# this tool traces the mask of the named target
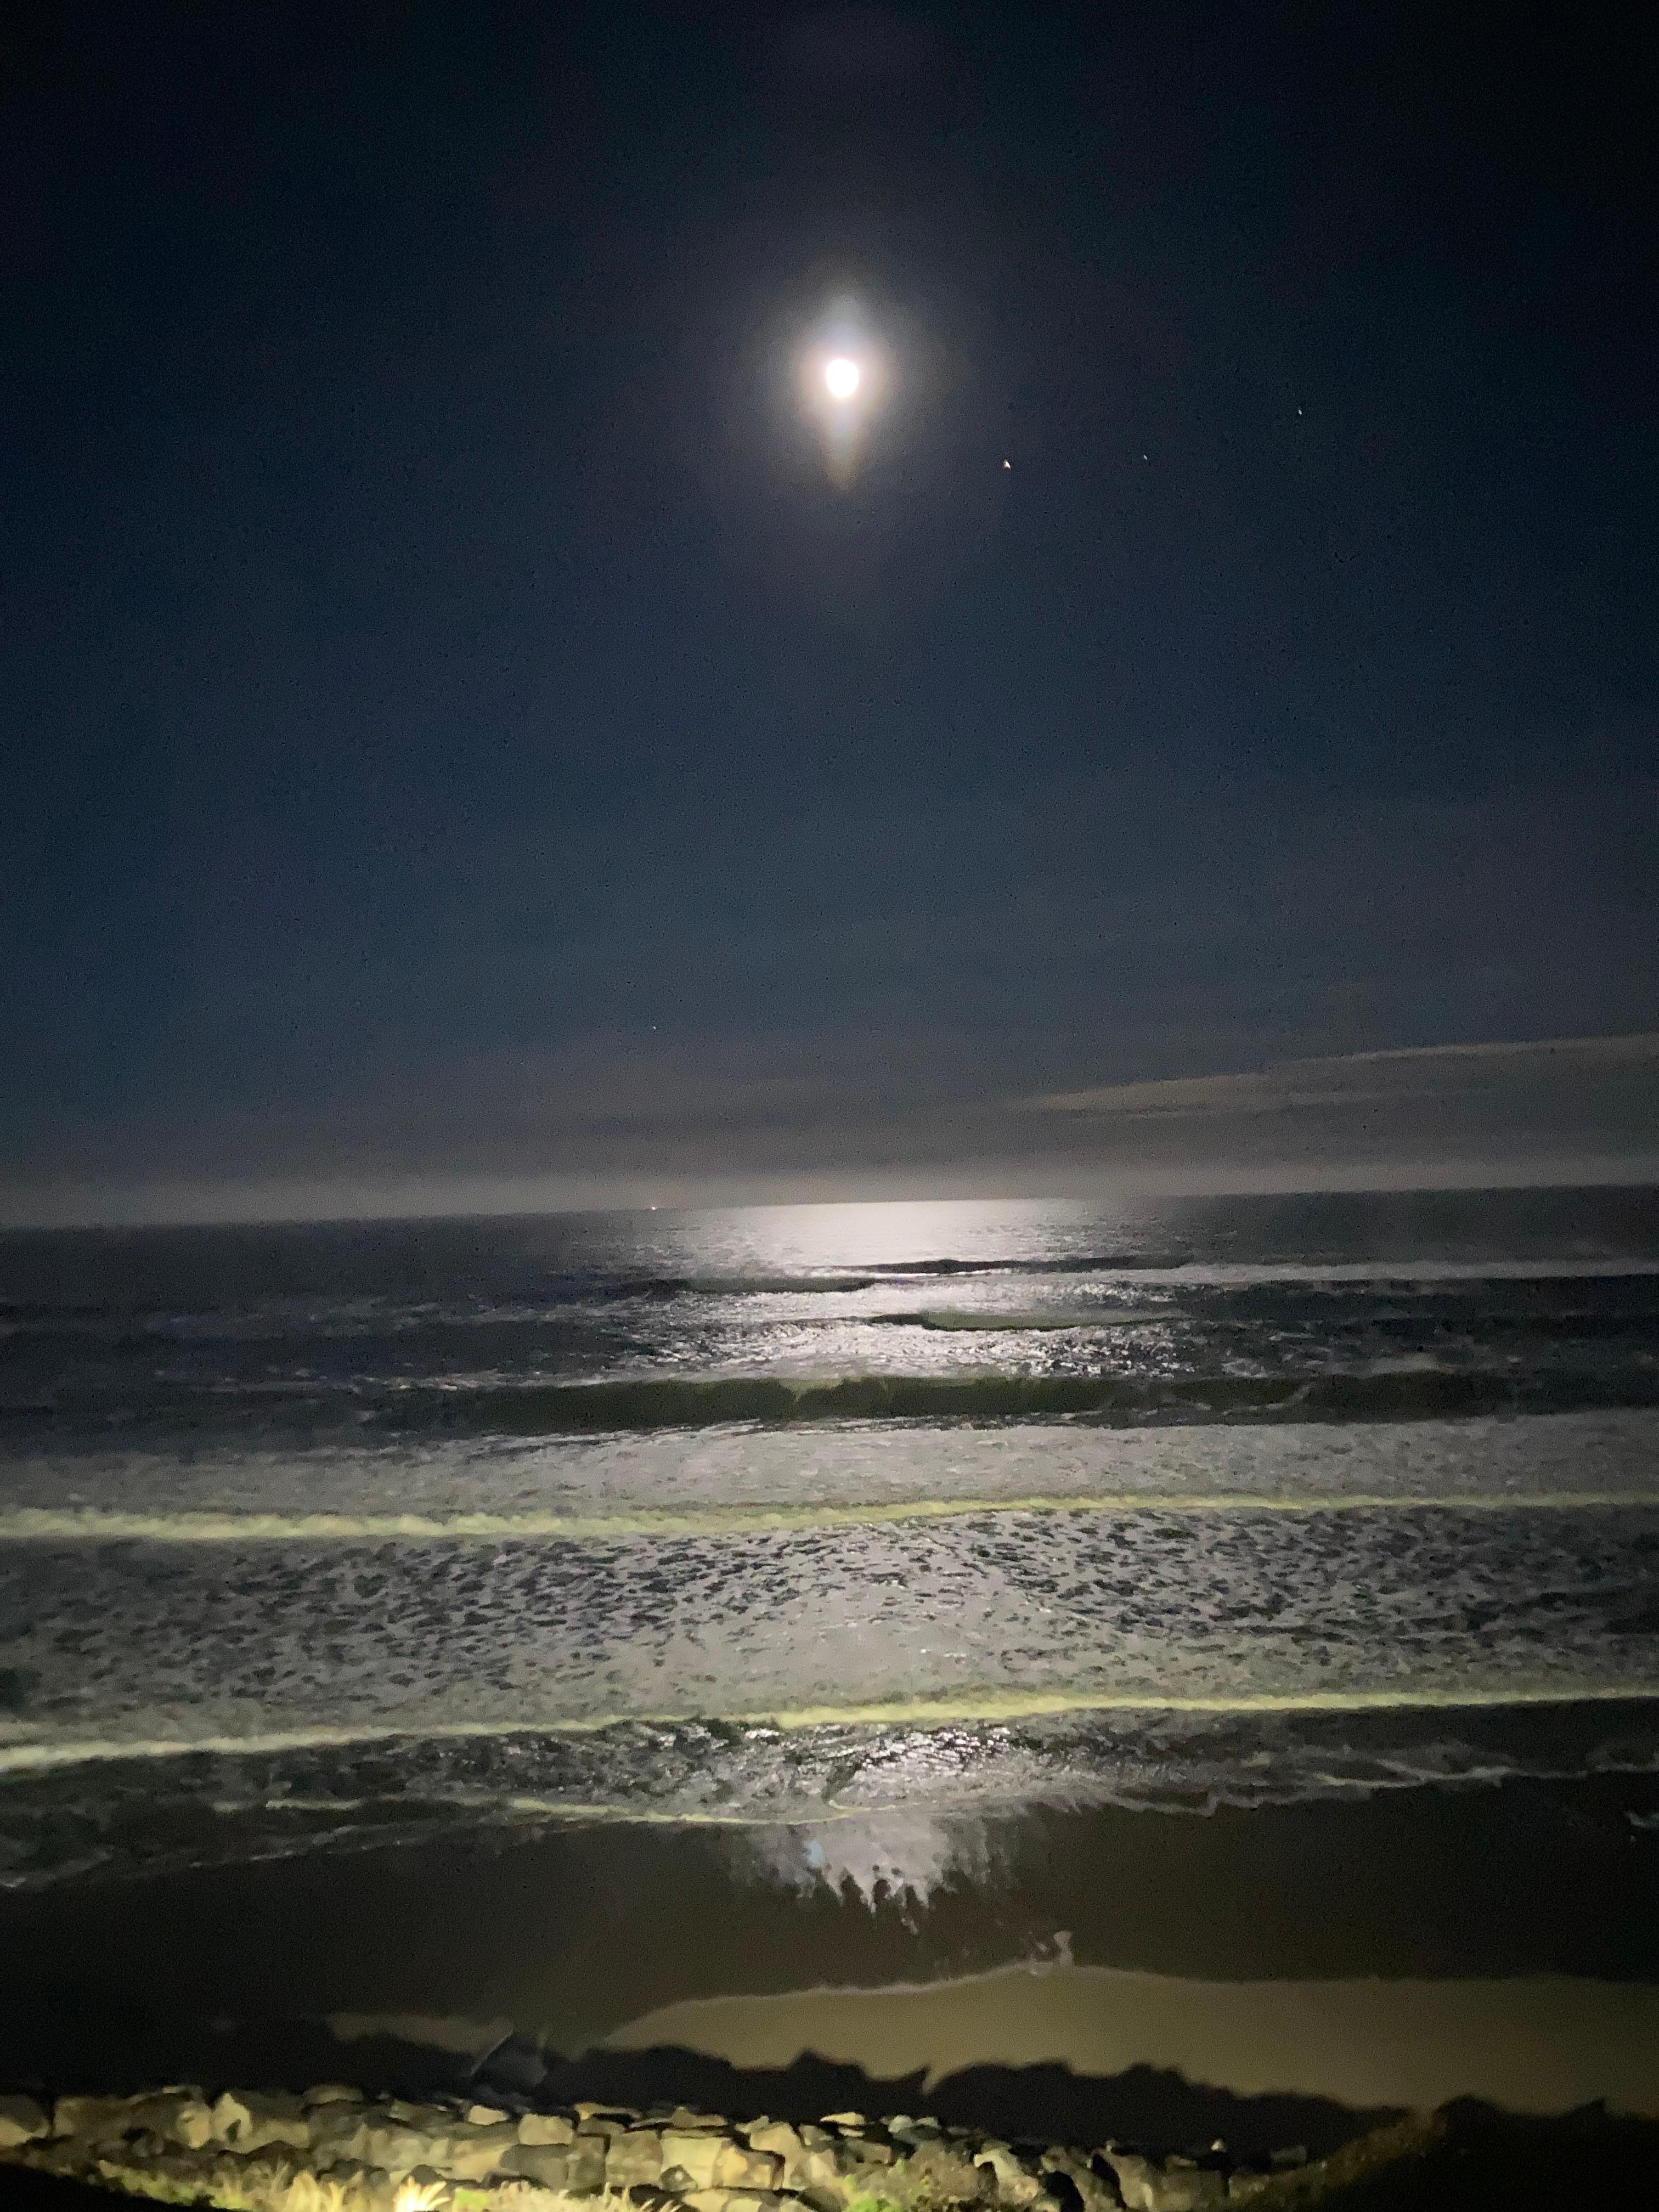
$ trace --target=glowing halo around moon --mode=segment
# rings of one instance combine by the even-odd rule
[[[814,425],[822,441],[827,473],[839,489],[848,489],[860,471],[878,421],[885,410],[894,382],[893,363],[864,308],[854,299],[833,302],[808,334],[796,360],[799,396],[805,416]]]

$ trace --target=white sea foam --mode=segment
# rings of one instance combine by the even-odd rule
[[[700,1537],[879,1525],[1012,1514],[1295,1515],[1402,1511],[1494,1513],[1637,1509],[1659,1506],[1659,1490],[1632,1489],[1602,1491],[1308,1493],[1280,1496],[1247,1492],[1204,1494],[1147,1492],[919,1498],[888,1503],[650,1509],[607,1514],[280,1514],[269,1512],[144,1514],[94,1509],[0,1510],[0,1542],[210,1544],[564,1541],[607,1541],[632,1537]]]
[[[185,1455],[175,1448],[35,1452],[0,1469],[0,1534],[68,1540],[102,1535],[177,1540],[262,1540],[259,1523],[277,1540],[431,1535],[483,1540],[638,1532],[717,1531],[720,1514],[875,1519],[911,1506],[968,1512],[1009,1502],[1182,1498],[1494,1500],[1520,1504],[1531,1497],[1659,1502],[1659,1413],[1641,1408],[1370,1423],[1188,1424],[1110,1429],[1066,1423],[971,1426],[877,1421],[797,1430],[746,1428],[522,1439],[450,1438],[396,1445],[328,1443],[311,1448],[220,1444]]]
[[[1659,1677],[1614,1685],[1534,1683],[1492,1687],[1338,1689],[1206,1696],[1004,1689],[708,1716],[690,1711],[605,1714],[529,1722],[521,1719],[354,1729],[313,1728],[192,1737],[94,1738],[0,1746],[0,1776],[117,1760],[266,1755],[297,1751],[525,1736],[590,1736],[618,1728],[675,1729],[706,1726],[713,1717],[726,1728],[761,1728],[792,1732],[823,1728],[972,1725],[1101,1714],[1249,1716],[1470,1711],[1659,1701]]]

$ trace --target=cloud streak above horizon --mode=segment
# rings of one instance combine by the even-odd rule
[[[471,1063],[453,1081],[406,1092],[390,1133],[382,1102],[392,1083],[317,1112],[226,1116],[214,1132],[150,1133],[126,1156],[89,1158],[82,1171],[0,1184],[0,1222],[13,1225],[400,1216],[946,1196],[1054,1195],[1105,1189],[1163,1192],[1631,1182],[1659,1178],[1659,1033],[1609,1036],[1462,1042],[1286,1060],[1262,1066],[987,1099],[976,1095],[975,1070],[944,1049],[885,1052],[878,1036],[858,1056],[814,1049],[811,1039],[665,1041],[655,1054],[605,1037],[554,1054],[514,1054]]]
[[[1408,1099],[1443,1099],[1480,1091],[1496,1092],[1519,1081],[1570,1086],[1633,1076],[1659,1084],[1659,1033],[1616,1036],[1459,1042],[1394,1048],[1284,1061],[1236,1073],[1109,1085],[1034,1096],[1018,1103],[1032,1113],[1098,1117],[1164,1117],[1267,1114],[1336,1105],[1356,1106]]]

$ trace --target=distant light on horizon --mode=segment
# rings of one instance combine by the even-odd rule
[[[856,362],[844,356],[836,356],[830,360],[824,369],[824,381],[830,396],[840,402],[850,399],[857,391],[861,380],[861,372]]]

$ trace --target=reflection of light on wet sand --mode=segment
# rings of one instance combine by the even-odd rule
[[[1468,2094],[1527,2112],[1560,2112],[1601,2098],[1613,2109],[1659,2118],[1659,1987],[1554,1977],[1488,1980],[1213,1983],[1064,1964],[1040,1970],[1019,1967],[927,1987],[697,1999],[665,2007],[609,2035],[606,2048],[683,2047],[746,2068],[785,2066],[805,2051],[890,2079],[926,2069],[929,2085],[970,2066],[1063,2063],[1079,2075],[1109,2077],[1139,2064],[1177,2071],[1192,2081],[1242,2094],[1287,2092],[1328,2096],[1355,2106],[1431,2106]]]
[[[749,1829],[741,1842],[764,1875],[805,1893],[824,1888],[841,1897],[849,1890],[872,1910],[884,1896],[924,1906],[951,1877],[983,1885],[988,1876],[990,1848],[984,1824],[975,1820],[951,1820],[901,1808],[868,1814],[842,1814],[830,1821]]]

